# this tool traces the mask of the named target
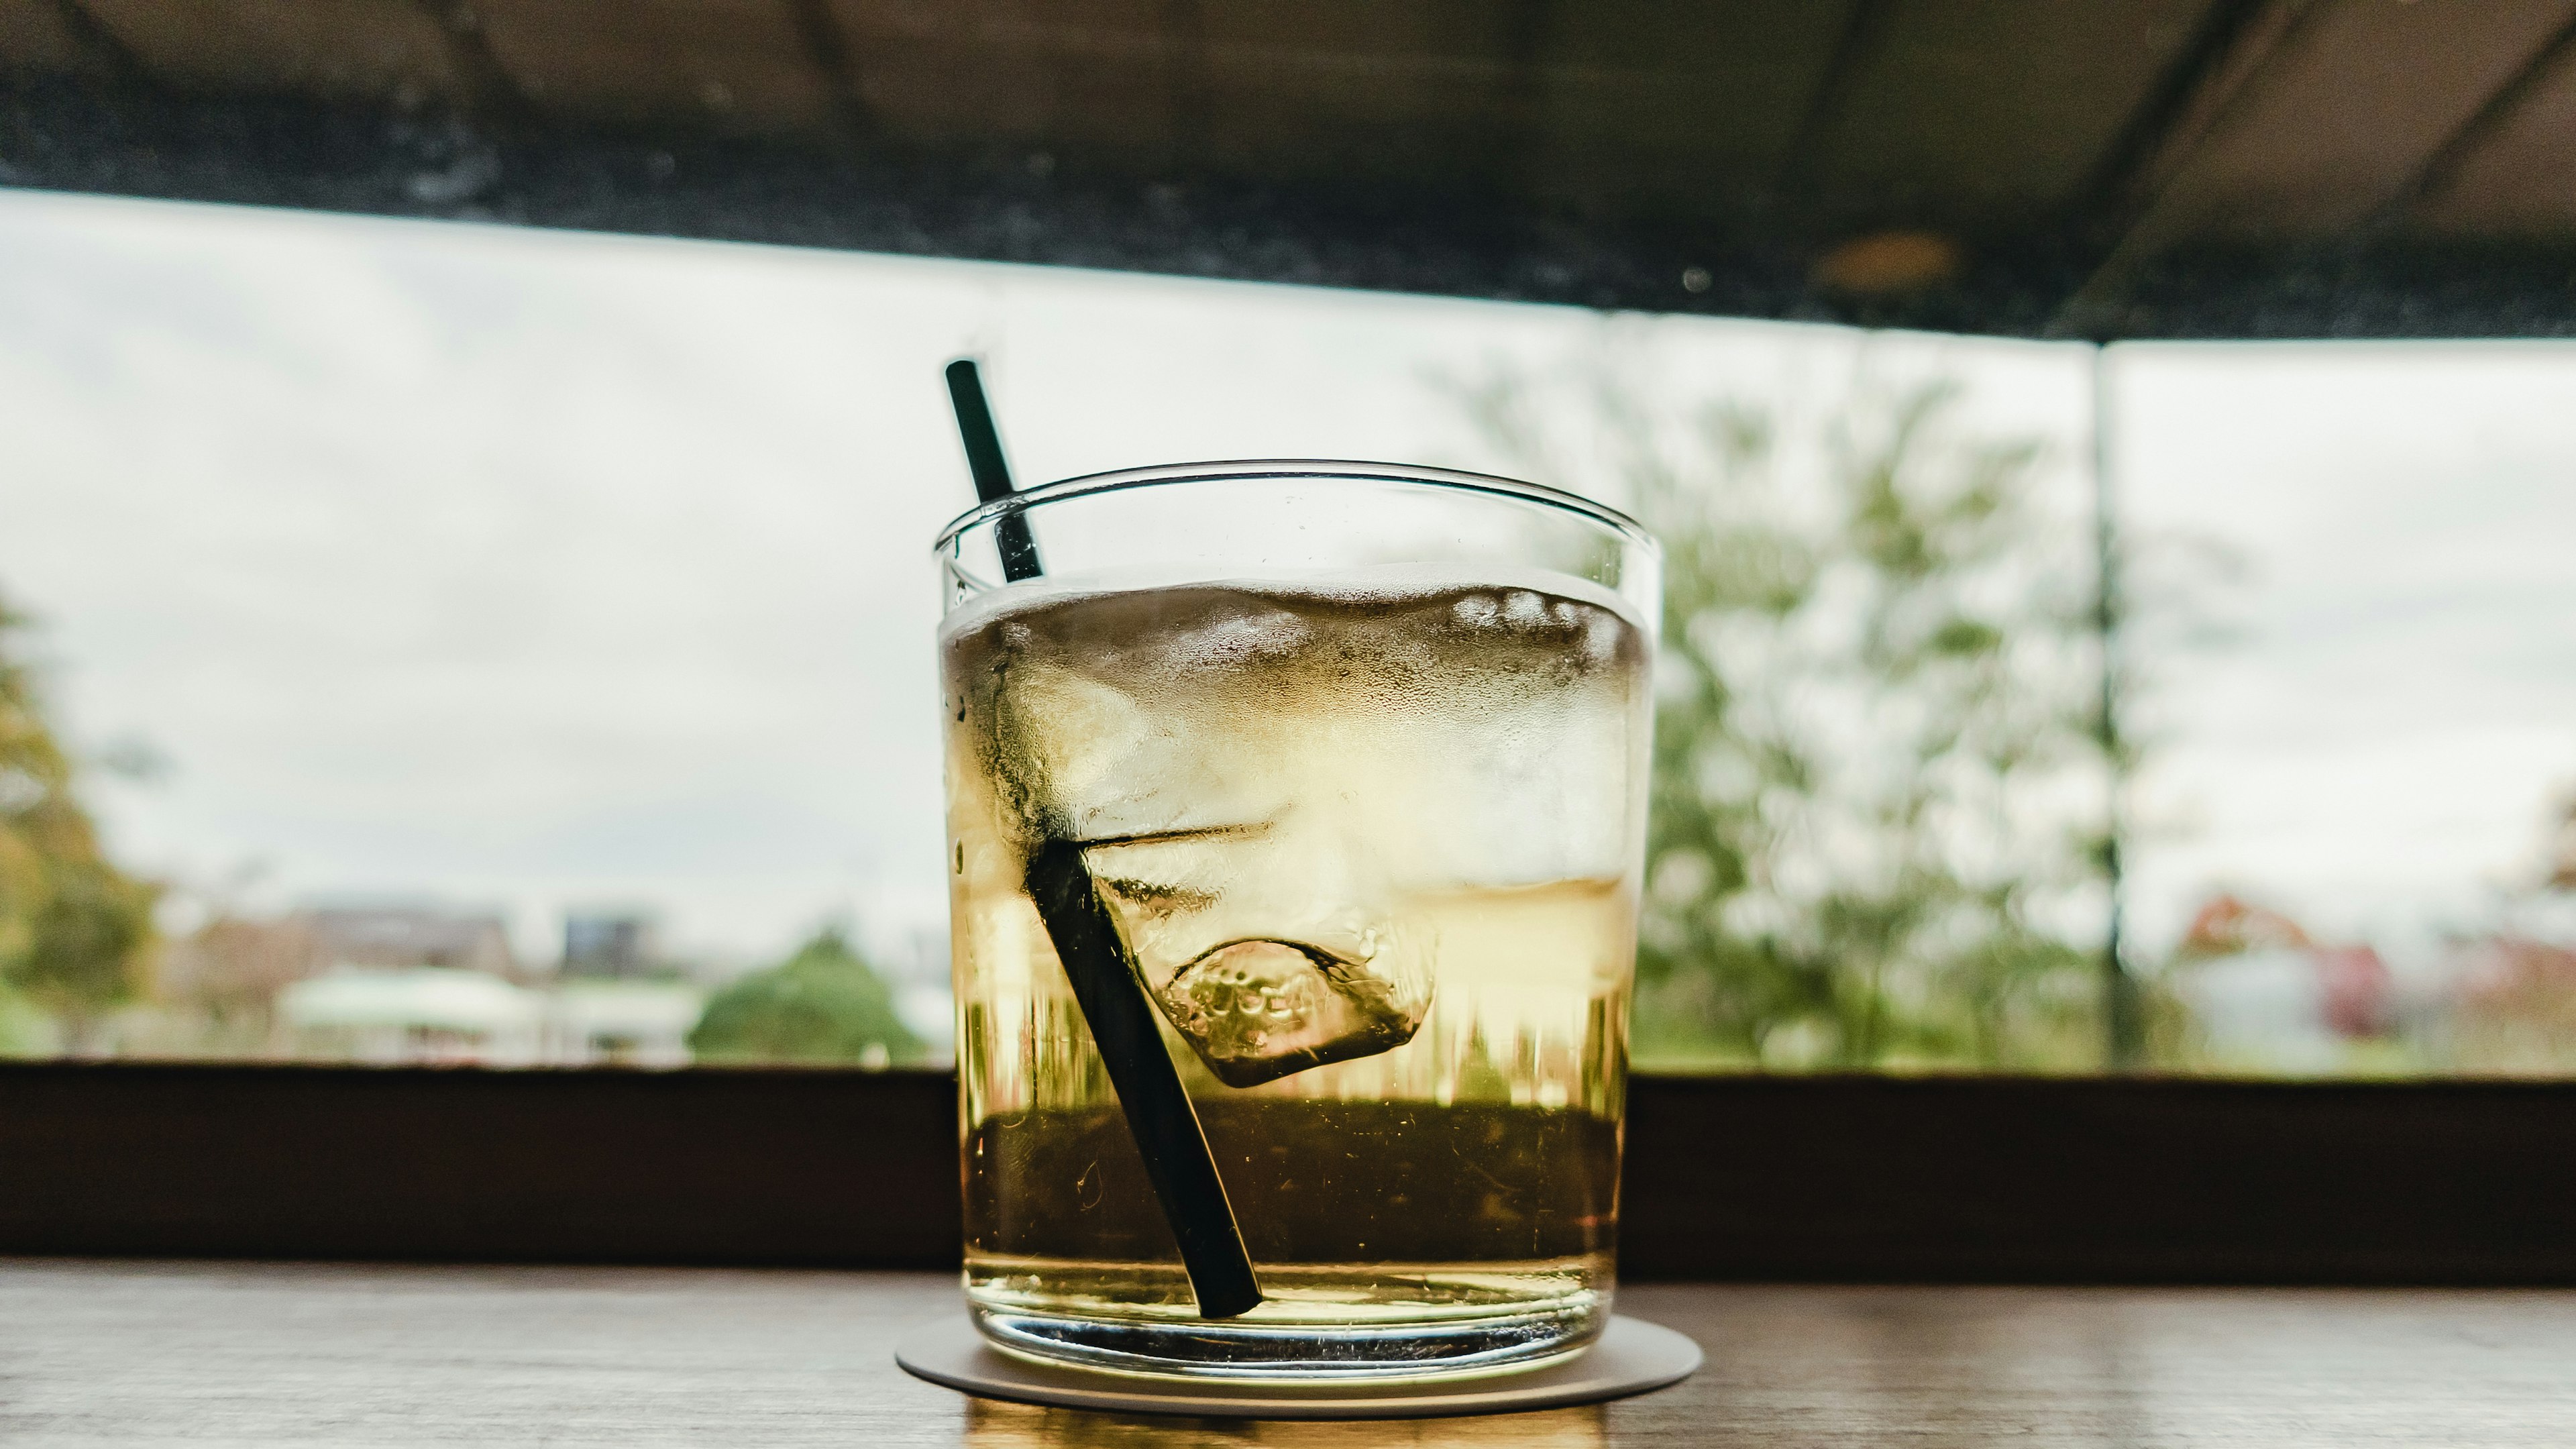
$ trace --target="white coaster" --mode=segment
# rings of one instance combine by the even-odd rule
[[[926,1325],[907,1334],[897,1348],[897,1363],[915,1376],[968,1394],[1023,1403],[1118,1413],[1249,1419],[1362,1419],[1438,1417],[1533,1410],[1609,1400],[1667,1387],[1699,1369],[1703,1356],[1697,1344],[1677,1331],[1616,1315],[1593,1346],[1573,1357],[1531,1368],[1456,1379],[1382,1384],[1350,1380],[1302,1383],[1162,1379],[1044,1364],[1002,1353],[991,1347],[964,1316]]]

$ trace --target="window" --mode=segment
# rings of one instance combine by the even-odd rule
[[[946,357],[982,352],[1024,478],[1225,455],[1390,457],[1541,477],[1642,512],[1674,541],[1675,623],[1638,1063],[1686,1070],[2098,1070],[2113,1034],[2102,981],[2111,898],[2100,845],[2117,795],[2135,1050],[2167,1069],[2300,1074],[2555,1071],[2576,1057],[2564,789],[2575,778],[2555,489],[2570,444],[2544,422],[2576,356],[2558,347],[2120,347],[2100,380],[2090,348],[13,193],[0,197],[0,416],[13,456],[0,484],[8,659],[28,664],[117,880],[142,883],[160,942],[93,973],[48,965],[20,920],[0,1038],[17,1055],[672,1066],[694,1061],[938,1062],[947,1020],[928,538],[970,499],[937,378]],[[2103,744],[2093,397],[2111,398],[2121,779]],[[831,1023],[785,1023],[775,1005],[788,981],[829,987]],[[0,804],[24,817],[53,787],[21,761]]]
[[[2364,345],[2122,348],[2121,501],[2131,535],[2160,572],[2141,586],[2195,594],[2185,626],[2150,636],[2137,727],[2149,746],[2131,798],[2131,898],[2140,960],[2159,964],[2192,1061],[2218,1069],[2334,1074],[2565,1073],[2576,1054],[2576,633],[2576,578],[2565,557],[2576,510],[2564,486],[2576,441],[2563,421],[2576,353],[2560,345]]]

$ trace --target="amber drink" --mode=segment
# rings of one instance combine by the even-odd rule
[[[1606,1323],[1613,1278],[1625,1062],[1651,697],[1653,545],[1618,515],[1528,485],[1363,465],[1216,465],[1054,485],[1017,499],[1050,573],[1005,584],[976,573],[972,514],[943,543],[951,603],[941,634],[968,1298],[983,1331],[1007,1350],[1134,1372],[1237,1376],[1385,1376],[1490,1371],[1578,1350]],[[1030,861],[1050,842],[1072,842],[1197,1118],[1262,1291],[1258,1307],[1220,1320],[1202,1317],[1175,1239],[1029,882]],[[1292,540],[1301,511],[1332,518],[1324,540]]]

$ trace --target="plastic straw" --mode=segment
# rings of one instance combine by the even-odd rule
[[[1051,837],[1032,854],[1023,869],[1027,888],[1066,973],[1121,1106],[1163,1214],[1173,1233],[1203,1319],[1237,1317],[1262,1302],[1263,1296],[1204,1132],[1164,1044],[1130,952],[1098,894],[1078,841]],[[979,497],[988,502],[1011,495],[1012,483],[974,361],[960,358],[945,372]],[[996,535],[1007,579],[1038,577],[1042,571],[1026,519],[1014,514],[998,521]]]
[[[1014,490],[997,430],[980,379],[977,363],[963,357],[948,364],[945,373],[960,434],[980,502],[991,503],[1009,497]],[[1040,576],[1043,571],[1027,519],[1016,512],[997,521],[995,535],[1006,581],[1017,581]]]
[[[1201,1125],[1168,1055],[1125,945],[1095,888],[1077,842],[1050,839],[1030,859],[1025,873],[1030,894],[1067,973],[1168,1223],[1174,1233],[1202,1318],[1236,1317],[1262,1302],[1262,1294]]]

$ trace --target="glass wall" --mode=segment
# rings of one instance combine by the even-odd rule
[[[2120,415],[2115,471],[2123,520],[2164,621],[2138,630],[2135,724],[2143,752],[2130,797],[2130,900],[2137,960],[2156,975],[2178,1060],[2214,1070],[2313,1073],[2561,1073],[2576,1065],[2576,549],[2575,348],[2555,345],[2156,346],[2114,352]]]
[[[2148,1067],[2262,1073],[2555,1071],[2576,1031],[2565,791],[2576,778],[2566,476],[2576,438],[2550,422],[2576,349],[2377,347],[2083,348],[0,192],[0,664],[0,1050],[22,1055],[677,1065],[698,1061],[938,1062],[949,1041],[929,537],[971,499],[938,372],[952,355],[981,354],[1023,479],[1221,456],[1361,457],[1468,467],[1555,482],[1638,512],[1666,539],[1671,573],[1637,1049],[1641,1065],[1703,1070],[2100,1071],[2120,1037]],[[2110,399],[2111,530],[2097,512],[2096,386]],[[2131,1009],[2105,1011],[2115,895]]]

